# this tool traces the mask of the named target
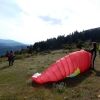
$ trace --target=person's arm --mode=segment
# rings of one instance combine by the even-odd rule
[[[90,50],[84,49],[85,51],[90,52],[92,51]]]
[[[89,51],[92,52],[96,49],[93,48]]]

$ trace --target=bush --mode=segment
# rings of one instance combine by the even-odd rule
[[[59,93],[60,92],[64,92],[65,90],[66,84],[63,82],[59,83],[61,84],[57,84],[53,83],[53,87],[57,89]]]
[[[31,54],[27,54],[26,53],[25,58],[31,57]]]
[[[77,45],[75,46],[80,49],[83,47],[83,44],[81,40],[79,40]]]
[[[19,59],[23,59],[25,57],[22,55],[16,55],[15,60]]]

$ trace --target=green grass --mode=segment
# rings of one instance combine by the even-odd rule
[[[0,58],[0,100],[99,100],[98,95],[100,95],[100,59],[97,54],[97,56],[95,62],[95,70],[88,70],[85,72],[80,74],[74,78],[66,78],[56,83],[46,83],[41,85],[30,81],[30,77],[36,72],[42,72],[46,70],[49,66],[57,60],[66,55],[67,55],[68,51],[64,50],[55,50],[57,51],[53,51],[46,53],[41,53],[27,58],[16,60],[15,61],[13,66],[8,66],[8,64],[7,59]]]

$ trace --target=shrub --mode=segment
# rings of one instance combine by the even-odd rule
[[[31,57],[31,54],[27,54],[26,53],[25,58]]]
[[[57,89],[58,92],[64,92],[65,90],[66,84],[63,82],[62,82],[58,84],[53,83],[53,87]]]
[[[25,57],[22,55],[16,55],[15,60],[19,59],[23,59]]]
[[[81,40],[79,40],[77,45],[75,46],[80,49],[83,47],[83,44]]]

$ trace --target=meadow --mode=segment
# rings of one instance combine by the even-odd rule
[[[0,58],[0,100],[100,100],[100,59],[98,55],[98,53],[95,62],[95,70],[92,70],[90,69],[80,74],[74,78],[66,78],[58,82],[54,83],[49,83],[41,84],[41,85],[31,81],[30,78],[35,72],[40,72],[40,73],[44,71],[52,64],[57,60],[71,52],[73,52],[73,49],[72,51],[66,50],[54,50],[56,51],[44,52],[43,52],[30,56],[29,57],[15,60],[14,65],[10,66],[8,66],[8,63],[7,58]]]

